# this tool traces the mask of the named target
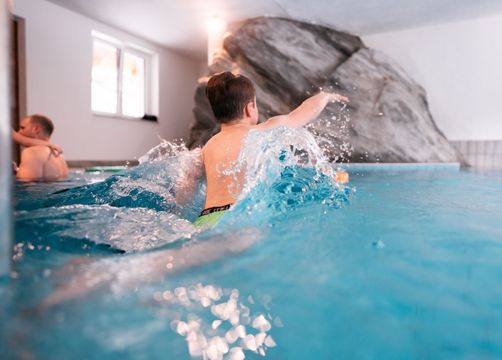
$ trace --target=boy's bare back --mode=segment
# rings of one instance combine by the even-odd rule
[[[205,208],[215,207],[234,203],[243,183],[244,177],[243,170],[238,168],[237,160],[244,140],[248,133],[253,127],[251,126],[241,126],[232,128],[225,128],[219,133],[212,137],[204,147],[202,151],[207,182]]]

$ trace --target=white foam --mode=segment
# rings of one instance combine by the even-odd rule
[[[256,343],[256,340],[253,334],[248,334],[241,342],[242,347],[245,349],[252,350],[250,351],[256,352],[258,347]]]
[[[240,311],[237,308],[237,303],[235,298],[231,298],[228,302],[215,305],[211,306],[211,312],[216,316],[223,320],[227,320],[232,319],[231,322],[234,322],[236,318],[238,323],[238,319]],[[235,323],[232,323],[233,326]]]
[[[209,360],[240,360],[245,359],[245,351],[251,351],[265,357],[267,348],[276,346],[274,340],[267,333],[271,328],[271,324],[263,314],[252,315],[250,309],[239,301],[240,293],[237,289],[225,290],[210,285],[206,286],[198,284],[189,288],[179,287],[172,291],[156,292],[155,299],[169,299],[171,304],[179,304],[191,310],[203,310],[209,308],[212,315],[217,318],[209,324],[204,323],[203,318],[188,312],[186,321],[179,319],[171,321],[171,328],[186,339],[191,357],[202,357]],[[228,299],[217,304],[212,304],[212,301],[221,301],[223,293]],[[226,331],[222,326],[225,321],[231,328]],[[249,324],[253,316],[252,328],[246,329],[245,324]],[[256,328],[259,332],[254,334],[248,331]],[[233,344],[237,345],[237,340],[239,346],[229,347]]]
[[[216,320],[212,322],[211,328],[214,330],[216,329],[221,325],[222,321],[220,320]]]
[[[187,325],[190,331],[199,331],[200,327],[200,321],[194,320],[190,320]]]
[[[275,347],[276,345],[276,344],[273,338],[271,337],[273,336],[268,335],[265,339],[264,344],[268,347]]]
[[[255,339],[257,347],[261,347],[262,346],[267,335],[266,333],[261,333],[263,332],[259,333],[255,336]]]
[[[246,330],[244,326],[242,325],[240,325],[236,327],[235,330],[238,337],[243,338],[246,336]]]
[[[222,359],[224,354],[228,353],[229,349],[228,345],[224,338],[223,338],[216,336],[209,340],[207,348],[205,350],[205,355],[211,360],[220,360]]]
[[[243,348],[237,347],[230,349],[229,356],[228,360],[241,360],[245,359],[245,355],[242,349]]]
[[[231,344],[235,342],[239,337],[235,329],[231,329],[226,332],[225,337],[228,342],[229,343]]]
[[[174,295],[169,291],[164,291],[162,294],[162,299],[163,299],[167,301],[172,301],[174,299]]]
[[[206,297],[202,297],[200,301],[202,306],[205,307],[209,307],[211,305],[211,301],[210,299]]]
[[[188,333],[189,329],[188,324],[182,321],[179,321],[176,327],[176,332],[181,335],[184,336]]]
[[[284,325],[281,319],[279,318],[281,317],[276,317],[274,320],[274,325],[278,327],[284,327]]]
[[[260,315],[254,319],[252,324],[253,328],[260,330],[260,332],[266,332],[270,330],[271,329],[271,325],[269,321],[262,315]]]
[[[188,343],[189,352],[191,356],[195,357],[198,356],[203,356],[204,353],[206,348],[208,347],[207,340],[203,334],[195,332],[196,331],[190,331],[186,339]]]

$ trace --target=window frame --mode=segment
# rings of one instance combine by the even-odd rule
[[[132,44],[120,41],[108,35],[92,30],[92,54],[94,54],[94,44],[97,42],[114,47],[117,51],[117,88],[116,92],[117,108],[115,113],[99,111],[92,108],[92,76],[93,64],[91,61],[91,113],[96,116],[128,119],[141,120],[146,115],[153,115],[157,116],[153,108],[153,96],[154,92],[152,87],[153,83],[152,77],[154,72],[152,68],[156,54],[148,50]],[[124,57],[126,53],[142,58],[144,62],[144,114],[143,116],[139,117],[127,115],[123,113],[122,101],[123,75],[123,69]]]

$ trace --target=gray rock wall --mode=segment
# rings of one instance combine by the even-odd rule
[[[288,113],[320,88],[328,88],[348,96],[351,102],[345,111],[341,104],[330,104],[318,120],[314,121],[309,128],[317,137],[330,158],[335,161],[368,162],[464,162],[461,156],[436,126],[428,108],[425,91],[387,56],[366,47],[359,37],[321,26],[288,19],[259,17],[245,21],[224,40],[224,49],[209,68],[208,76],[221,71],[234,71],[249,77],[255,83],[261,122],[277,114]],[[204,92],[207,77],[199,80],[195,95],[194,121],[188,143],[189,148],[201,146],[215,133],[219,130]]]

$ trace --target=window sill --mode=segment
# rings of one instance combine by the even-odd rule
[[[129,116],[117,114],[113,114],[101,112],[92,111],[92,116],[97,117],[101,117],[118,119],[125,120],[135,120],[144,121],[152,123],[158,123],[158,117],[154,114],[155,119],[152,118],[136,117]],[[153,115],[148,115],[148,116],[152,116]]]

